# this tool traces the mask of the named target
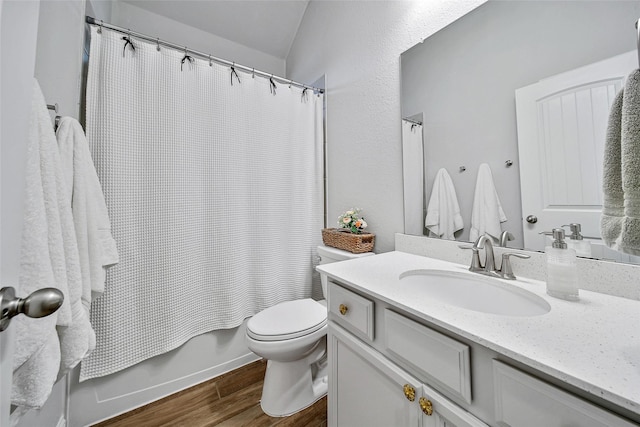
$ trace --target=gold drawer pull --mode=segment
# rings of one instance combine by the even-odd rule
[[[339,310],[342,315],[346,315],[347,311],[348,311],[348,307],[344,304],[340,304],[339,306]]]
[[[409,384],[405,384],[403,388],[404,393],[407,399],[412,402],[415,400],[415,389],[411,386]]]
[[[433,412],[433,409],[432,402],[424,397],[419,398],[419,404],[424,414],[428,415],[426,416],[431,416]]]

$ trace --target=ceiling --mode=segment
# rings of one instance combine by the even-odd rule
[[[282,59],[286,59],[308,4],[309,0],[121,0],[124,2],[172,19],[210,33]]]

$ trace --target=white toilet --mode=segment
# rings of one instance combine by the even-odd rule
[[[267,360],[267,367],[263,387],[261,406],[266,414],[275,417],[279,417],[291,415],[311,405],[326,394],[328,388],[327,379],[328,370],[326,352],[327,313],[326,300],[303,299],[280,303],[255,314],[247,323],[246,341],[250,350]],[[373,255],[373,253],[355,254],[330,247],[318,246],[318,254],[322,264]],[[321,275],[323,295],[326,299],[326,276]]]

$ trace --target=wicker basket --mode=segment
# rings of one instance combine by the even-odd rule
[[[324,228],[326,229],[322,229],[322,240],[325,245],[358,254],[373,251],[375,240],[375,235],[370,233],[354,234],[347,229]]]

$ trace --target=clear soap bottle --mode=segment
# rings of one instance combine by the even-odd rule
[[[579,297],[576,256],[576,251],[568,247],[564,239],[566,234],[562,228],[555,228],[551,233],[545,232],[544,234],[552,235],[553,239],[553,243],[545,248],[547,267],[547,294],[554,297],[573,301],[577,301]]]
[[[591,245],[590,241],[584,239],[581,233],[581,224],[577,223],[572,223],[567,225],[563,225],[563,227],[569,227],[571,232],[567,241],[568,248],[576,250],[576,255],[582,257],[592,257]]]

